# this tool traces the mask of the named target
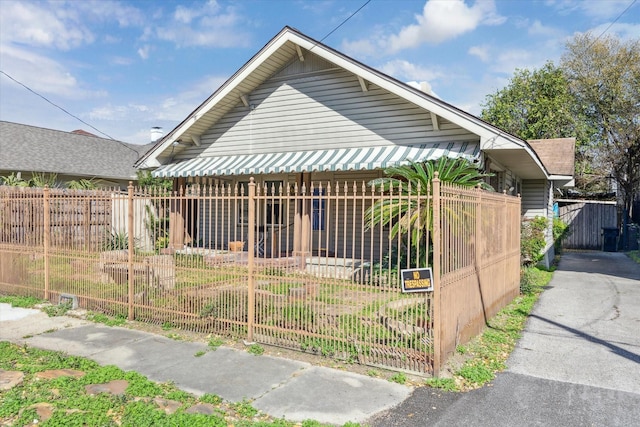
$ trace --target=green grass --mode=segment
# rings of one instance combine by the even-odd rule
[[[521,294],[495,316],[488,321],[488,326],[482,334],[464,345],[456,347],[456,352],[467,359],[453,374],[454,378],[433,378],[426,380],[425,385],[450,391],[463,391],[480,387],[494,379],[497,372],[503,371],[506,367],[505,362],[515,347],[523,329],[527,318],[539,296],[552,277],[552,271],[536,267],[524,268],[521,275]]]
[[[632,260],[639,264],[640,264],[640,250],[635,250],[637,251],[631,251],[626,253]]]
[[[36,305],[44,302],[45,301],[34,297],[24,296],[8,296],[0,295],[0,303],[8,303],[14,307],[27,308],[32,308]]]
[[[237,426],[256,427],[260,426],[293,427],[301,424],[270,417],[253,408],[249,401],[233,403],[223,401],[219,396],[208,394],[198,397],[178,389],[172,383],[156,383],[133,371],[126,372],[114,366],[101,366],[90,360],[57,352],[42,350],[0,341],[0,369],[22,371],[25,375],[23,382],[9,390],[0,391],[0,420],[9,425],[19,426],[32,425],[35,419],[42,426],[161,426]],[[93,396],[86,394],[85,385],[104,383],[113,380],[128,380],[128,385],[123,396],[116,396],[105,393]],[[62,377],[48,380],[36,379],[36,373],[52,369],[73,369],[82,371],[86,374],[81,378]],[[39,403],[50,403],[54,410],[52,418],[43,423],[32,406]],[[180,407],[174,414],[167,414],[152,401],[157,397],[178,402]],[[214,415],[190,414],[184,412],[191,406],[204,403],[214,405]],[[315,421],[309,420],[302,423],[303,426],[325,426]],[[357,424],[349,423],[344,426],[356,427]]]

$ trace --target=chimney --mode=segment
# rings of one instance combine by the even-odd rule
[[[150,134],[151,142],[155,142],[163,136],[163,131],[162,127],[152,127],[150,131]]]

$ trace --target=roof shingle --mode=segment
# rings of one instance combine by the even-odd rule
[[[41,172],[125,180],[136,178],[136,171],[134,164],[142,154],[149,149],[151,145],[139,145],[77,133],[60,131],[4,121],[0,121],[0,170],[20,172]]]

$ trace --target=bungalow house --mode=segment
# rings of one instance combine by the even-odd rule
[[[101,138],[84,131],[66,132],[4,121],[0,121],[0,176],[20,175],[22,179],[27,180],[35,174],[55,174],[60,185],[70,181],[83,179],[92,180],[98,187],[115,187],[126,188],[129,181],[137,179],[134,164],[142,154],[149,150],[150,145],[136,145],[110,139]]]
[[[554,141],[538,141],[531,145],[426,92],[399,81],[351,58],[289,27],[285,27],[228,80],[139,160],[135,165],[142,169],[152,169],[155,176],[173,178],[177,186],[187,185],[191,182],[245,184],[253,176],[257,183],[279,183],[285,187],[320,182],[366,181],[383,176],[383,168],[410,160],[421,161],[447,156],[468,158],[494,174],[489,183],[498,191],[522,195],[523,216],[552,216],[553,188],[571,183],[572,171],[563,168],[560,175],[550,171],[536,151],[552,145]],[[183,235],[174,236],[172,240],[180,246]]]

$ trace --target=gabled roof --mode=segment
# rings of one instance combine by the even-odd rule
[[[60,131],[4,121],[0,121],[0,171],[19,172],[41,172],[80,176],[123,180],[136,179],[136,170],[133,165],[139,157],[150,148],[150,144],[144,146],[70,132]]]
[[[574,172],[575,154],[575,138],[556,138],[554,139],[540,139],[527,141],[540,158],[548,172],[552,175],[567,176],[573,176]]]
[[[285,27],[216,91],[175,128],[155,144],[153,148],[135,164],[139,168],[154,168],[160,166],[163,152],[169,152],[175,142],[200,145],[200,137],[204,133],[227,113],[241,102],[245,103],[249,94],[293,59],[298,58],[303,61],[306,54],[311,51],[316,55],[357,76],[364,91],[369,84],[373,84],[414,104],[428,111],[436,121],[441,117],[479,136],[482,151],[512,150],[518,153],[518,166],[523,178],[547,178],[548,174],[540,160],[526,142],[499,129],[456,107],[365,65],[289,27]]]

